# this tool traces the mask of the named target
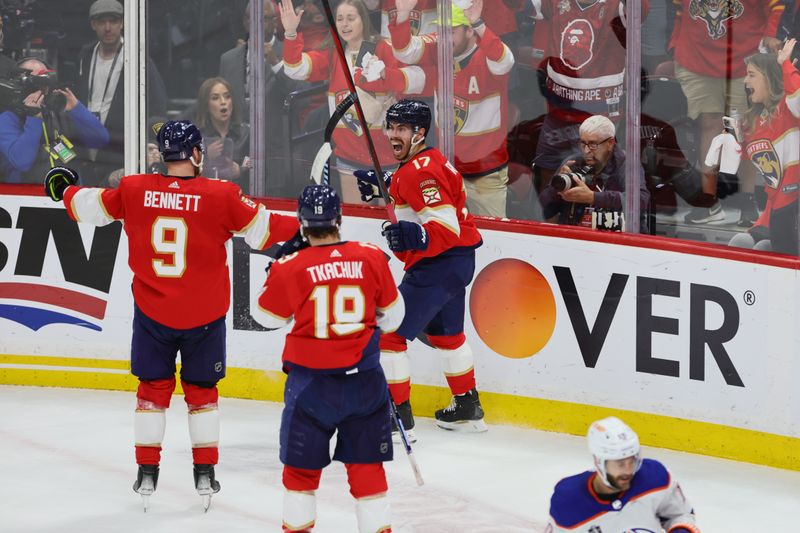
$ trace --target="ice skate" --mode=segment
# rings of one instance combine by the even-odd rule
[[[406,401],[396,406],[396,408],[406,434],[409,443],[413,443],[417,442],[417,438],[414,429],[415,424],[411,407],[410,400],[406,400]],[[391,417],[392,429],[392,441],[399,444],[402,443],[401,435],[394,416]]]
[[[195,464],[194,467],[194,477],[195,485],[199,495],[201,496],[204,509],[206,513],[210,506],[211,500],[211,496],[219,491],[221,487],[219,483],[215,478],[214,465]]]
[[[147,512],[149,502],[149,498],[156,490],[159,472],[159,465],[139,465],[138,469],[137,478],[133,485],[133,490],[141,495],[142,499],[144,512]]]
[[[435,415],[436,423],[441,428],[455,431],[470,432],[486,432],[488,429],[483,419],[485,415],[481,406],[478,393],[476,389],[472,389],[466,393],[454,396],[449,406],[436,411]]]

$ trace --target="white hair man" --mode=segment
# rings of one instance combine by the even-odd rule
[[[546,533],[564,532],[585,533],[627,531],[665,531],[669,533],[699,533],[692,507],[685,497],[679,485],[661,463],[652,459],[642,459],[638,435],[628,426],[615,416],[592,422],[588,432],[588,444],[596,469],[563,479],[556,485],[551,499],[550,518]]]
[[[617,143],[615,127],[612,121],[601,115],[593,115],[582,122],[579,129],[580,153],[573,156],[563,163],[558,173],[541,192],[540,199],[546,221],[609,230],[624,231],[624,218],[622,214],[626,184],[625,167],[625,154]],[[641,219],[640,230],[646,234],[648,227],[646,217],[650,196],[645,184],[644,171],[640,166],[640,183],[639,190]]]

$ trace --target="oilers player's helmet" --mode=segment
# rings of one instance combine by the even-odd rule
[[[595,468],[604,484],[613,488],[607,477],[606,460],[620,460],[635,456],[637,460],[635,471],[639,471],[642,461],[638,436],[632,429],[619,419],[615,417],[609,417],[604,419],[593,422],[588,430],[588,444],[590,452],[594,459]]]
[[[425,128],[425,138],[429,132],[432,119],[431,111],[429,107],[426,103],[417,100],[403,99],[390,106],[386,113],[385,122],[386,126],[392,123],[399,124],[411,125],[416,133],[421,128]]]
[[[333,228],[338,227],[341,221],[341,202],[339,197],[335,190],[327,185],[309,185],[304,188],[298,200],[298,217],[302,227],[309,228]]]
[[[206,153],[201,132],[191,121],[185,120],[179,121],[168,121],[161,126],[157,133],[157,141],[160,152],[165,162],[186,160],[192,158],[192,152],[194,147],[198,147],[202,153]]]

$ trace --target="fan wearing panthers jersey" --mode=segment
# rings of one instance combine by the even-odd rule
[[[386,379],[380,365],[379,334],[392,332],[399,326],[404,314],[404,300],[396,288],[385,254],[373,244],[342,241],[340,236],[341,204],[337,193],[328,185],[310,185],[305,188],[298,201],[298,214],[303,234],[312,246],[284,257],[271,266],[264,288],[254,306],[256,319],[268,328],[280,328],[294,319],[294,325],[285,342],[282,365],[288,374],[284,395],[285,406],[280,428],[280,458],[284,466],[283,476],[284,494],[283,530],[287,532],[308,532],[313,528],[316,517],[315,492],[319,485],[322,469],[330,463],[330,440],[337,431],[337,440],[333,458],[345,464],[351,493],[356,499],[358,530],[362,533],[387,533],[391,531],[386,479],[382,462],[391,460],[390,401]]]
[[[632,429],[615,416],[593,422],[588,431],[589,449],[594,461],[595,469],[558,481],[551,499],[550,518],[545,533],[613,533],[627,531],[682,533],[699,533],[692,506],[687,500],[677,482],[660,462],[650,459],[642,459],[638,437]]]
[[[435,412],[436,424],[445,429],[476,432],[487,430],[475,382],[473,355],[464,335],[466,287],[472,280],[475,267],[475,249],[482,244],[481,237],[466,207],[466,193],[461,174],[437,149],[426,146],[425,141],[431,122],[431,110],[423,101],[401,100],[388,109],[386,116],[387,134],[395,157],[401,164],[388,186],[397,222],[385,227],[383,232],[389,247],[404,264],[406,272],[399,287],[407,306],[407,312],[398,331],[381,337],[381,361],[405,429],[412,430],[414,423],[410,401],[410,366],[406,343],[424,332],[430,344],[438,350],[447,381],[453,395],[451,405]],[[375,183],[374,174],[357,170],[363,200],[368,200]],[[409,440],[415,440],[414,431],[409,431]]]
[[[484,4],[483,0],[474,0],[469,8],[462,10],[454,5],[451,12],[452,40],[455,68],[453,86],[455,121],[455,167],[463,177],[467,192],[467,206],[474,215],[505,217],[506,213],[509,154],[507,148],[509,88],[509,79],[515,60],[512,51],[481,18]],[[426,87],[437,86],[437,34],[413,36],[409,21],[409,12],[418,0],[396,0],[398,13],[394,22],[389,25],[395,57],[405,64],[420,64],[426,76]]]
[[[168,121],[157,133],[159,149],[167,166],[166,174],[143,174],[124,177],[116,190],[73,186],[79,180],[75,172],[66,168],[55,168],[48,172],[45,184],[46,193],[55,201],[63,201],[69,215],[74,221],[103,226],[117,220],[123,221],[129,244],[129,264],[133,273],[134,316],[131,355],[131,372],[139,378],[135,422],[136,460],[140,469],[133,489],[146,497],[155,491],[166,421],[165,413],[176,385],[176,355],[180,350],[182,365],[180,377],[189,413],[189,431],[192,444],[197,488],[208,494],[220,488],[214,477],[214,466],[218,460],[219,423],[217,382],[226,375],[225,318],[230,303],[230,286],[226,244],[233,235],[241,235],[252,248],[261,249],[291,238],[298,230],[295,218],[268,213],[263,206],[244,196],[234,183],[201,177],[204,149],[201,132],[190,121]]]

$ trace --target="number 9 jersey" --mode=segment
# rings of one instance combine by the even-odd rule
[[[379,334],[395,331],[399,327],[405,312],[404,301],[397,289],[384,253],[372,244],[356,242],[341,242],[336,244],[313,246],[279,259],[270,269],[265,286],[258,299],[258,304],[252,306],[254,318],[267,328],[277,328],[287,325],[294,316],[295,325],[287,336],[283,355],[284,367],[298,366],[325,373],[347,373],[379,367]]]
[[[226,242],[235,234],[241,235],[252,248],[261,249],[291,238],[298,229],[297,218],[268,213],[264,207],[242,194],[240,188],[233,183],[199,176],[190,179],[154,174],[124,176],[117,189],[90,188],[71,186],[64,193],[64,203],[70,217],[76,221],[101,226],[122,219],[129,244],[129,264],[133,272],[133,295],[135,303],[143,313],[156,322],[175,329],[188,329],[209,323],[225,315],[230,305],[230,279],[227,262]]]

